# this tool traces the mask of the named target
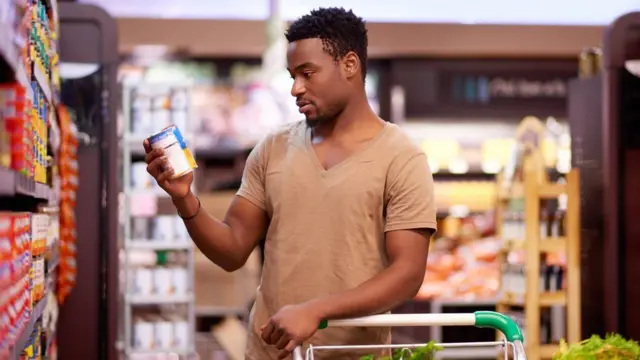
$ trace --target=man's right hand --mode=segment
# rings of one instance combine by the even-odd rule
[[[148,140],[144,140],[143,144],[146,153],[145,160],[147,164],[147,172],[154,177],[160,187],[170,195],[172,199],[176,200],[184,198],[190,193],[193,179],[193,172],[190,172],[178,178],[173,179],[174,171],[171,167],[162,149],[151,149],[150,145]]]

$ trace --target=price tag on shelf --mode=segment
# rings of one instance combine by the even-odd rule
[[[138,194],[132,194],[130,198],[130,210],[131,216],[136,217],[148,217],[155,216],[158,210],[157,197],[155,194],[147,193],[142,193]]]

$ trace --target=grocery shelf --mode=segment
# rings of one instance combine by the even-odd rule
[[[238,316],[245,316],[248,312],[248,308],[235,307],[213,306],[197,306],[195,310],[196,315],[200,317],[224,317],[233,315]]]
[[[134,239],[127,243],[126,243],[125,247],[129,249],[146,250],[186,250],[191,249],[193,245],[189,242],[186,241],[182,242],[169,242],[159,241],[144,239]]]
[[[183,234],[173,233],[174,226],[183,226],[180,220],[167,226],[172,234],[161,239],[155,237],[153,219],[168,212],[178,220],[173,204],[165,208],[165,201],[171,197],[153,181],[153,185],[146,180],[152,180],[142,167],[138,168],[137,160],[145,154],[143,143],[145,139],[160,127],[156,125],[142,128],[134,126],[133,120],[138,119],[133,116],[138,91],[149,91],[160,96],[167,96],[168,105],[172,103],[173,95],[185,88],[185,85],[157,84],[138,84],[131,86],[125,84],[122,101],[123,115],[123,131],[119,140],[122,169],[122,214],[120,224],[122,231],[120,250],[124,252],[147,251],[159,251],[180,252],[179,268],[186,270],[186,290],[181,290],[178,295],[136,294],[131,285],[134,280],[132,274],[137,266],[128,255],[124,257],[123,270],[122,298],[121,329],[119,333],[119,349],[128,359],[135,360],[137,355],[146,358],[145,354],[160,354],[171,357],[175,354],[188,356],[194,353],[195,340],[191,336],[188,344],[181,344],[183,349],[135,349],[133,341],[141,330],[135,326],[134,319],[139,312],[147,307],[161,306],[168,308],[156,316],[172,322],[174,318],[171,313],[179,313],[180,321],[187,320],[189,332],[195,330],[194,259],[194,245],[190,238],[184,238]],[[187,124],[181,124],[184,138],[189,145],[194,136],[188,132],[190,118],[188,107],[171,109],[170,123],[174,123],[173,114],[179,111],[187,111],[179,118],[186,120]],[[145,230],[133,231],[133,218],[145,218],[149,223]],[[146,107],[138,103],[135,112],[150,111],[154,106]],[[156,257],[157,268],[172,264],[168,255],[167,264]]]
[[[557,238],[545,238],[540,240],[539,244],[539,248],[540,252],[545,253],[553,253],[566,251],[567,241],[567,237],[559,237]],[[525,240],[511,240],[505,242],[504,246],[502,247],[502,251],[507,252],[519,250],[525,250]]]
[[[545,307],[558,306],[562,306],[566,305],[567,295],[565,291],[559,291],[555,292],[539,292],[539,302],[540,306]],[[505,305],[516,306],[525,306],[525,294],[518,294],[506,293],[503,298],[503,299],[498,302]]]
[[[0,167],[0,196],[12,196],[21,195],[28,196],[43,200],[49,200],[51,189],[48,185],[39,183],[16,171],[5,167]]]
[[[163,347],[159,349],[131,349],[126,352],[128,356],[161,354],[185,356],[192,354],[195,352],[193,349],[171,348],[164,349]]]
[[[189,303],[193,301],[193,294],[188,294],[186,295],[132,295],[126,296],[128,303],[132,305],[163,305],[174,304]]]
[[[46,299],[42,299],[35,305],[32,311],[30,318],[25,327],[20,334],[12,350],[12,353],[10,359],[19,359],[22,351],[26,346],[35,328],[36,323],[41,317],[43,313],[46,306]]]

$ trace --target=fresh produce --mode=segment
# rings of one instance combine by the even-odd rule
[[[579,343],[570,345],[563,340],[560,345],[560,351],[553,356],[553,360],[635,360],[640,359],[640,346],[637,341],[628,340],[617,334],[608,334],[604,339],[596,335]]]
[[[360,360],[431,360],[435,359],[435,352],[442,350],[442,347],[438,345],[433,341],[431,341],[423,346],[411,349],[406,348],[394,350],[393,355],[391,356],[387,356],[377,357],[373,355],[369,355],[361,357]]]

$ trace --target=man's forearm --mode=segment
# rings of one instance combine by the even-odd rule
[[[342,292],[325,296],[312,300],[308,303],[321,319],[337,319],[364,316],[386,312],[403,302],[414,297],[417,293],[424,279],[424,274],[416,271],[414,267],[403,264],[392,264],[391,266],[356,288]]]
[[[197,213],[196,217],[183,221],[186,227],[190,236],[196,245],[204,255],[217,265],[228,271],[233,271],[238,269],[244,264],[245,256],[244,251],[239,247],[240,243],[234,240],[232,230],[230,226],[208,214],[199,204],[198,199],[191,193],[184,198],[173,201],[179,213],[184,217],[189,217]]]

